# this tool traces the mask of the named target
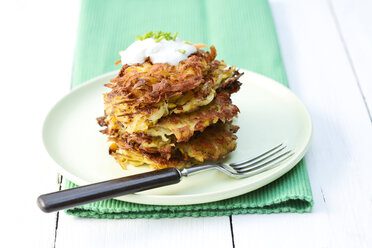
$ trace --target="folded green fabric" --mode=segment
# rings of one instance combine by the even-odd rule
[[[288,86],[269,5],[265,0],[206,1],[196,0],[180,1],[164,0],[158,1],[144,0],[140,1],[132,0],[99,1],[91,0],[82,0],[78,39],[72,81],[72,88],[98,75],[118,69],[113,63],[120,58],[117,52],[126,48],[132,43],[138,34],[159,30],[170,32],[179,31],[179,35],[182,39],[196,43],[203,43],[216,46],[219,59],[225,60],[227,64],[231,64],[266,75]],[[100,218],[154,218],[191,216],[195,217],[208,216],[217,216],[249,213],[310,212],[313,204],[311,189],[304,159],[297,166],[284,176],[270,184],[253,192],[233,198],[211,203],[180,206],[160,206],[137,204],[114,200],[107,200],[82,206],[67,210],[67,214],[83,217]],[[67,180],[66,188],[77,186]]]

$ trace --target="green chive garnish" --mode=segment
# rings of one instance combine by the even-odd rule
[[[178,49],[177,51],[183,54],[185,54],[186,51],[182,49]]]
[[[178,31],[176,31],[173,37],[174,42],[175,41],[178,34]]]
[[[159,42],[163,39],[165,38],[162,36],[161,36],[155,40],[155,42]]]
[[[161,41],[162,39],[171,40],[176,40],[176,38],[178,34],[178,32],[174,32],[176,33],[172,36],[173,35],[169,32],[166,32],[158,31],[154,33],[155,32],[150,31],[142,36],[138,35],[137,38],[137,40],[142,40],[150,38],[152,38],[157,42]]]

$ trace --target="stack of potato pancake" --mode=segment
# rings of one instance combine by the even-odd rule
[[[199,49],[177,65],[170,65],[166,63],[153,64],[149,58],[144,63],[132,65],[124,64],[116,78],[112,79],[106,86],[112,90],[104,96],[104,116],[97,118],[99,124],[106,128],[100,132],[107,134],[111,143],[109,152],[123,168],[130,164],[135,166],[146,165],[158,169],[169,167],[183,167],[202,163],[206,160],[216,161],[224,157],[236,148],[236,134],[238,127],[231,124],[233,117],[236,117],[239,111],[238,107],[232,104],[230,96],[239,90],[241,84],[238,80],[241,75],[235,67],[229,67],[222,61],[215,60],[216,50],[212,45],[209,52]]]

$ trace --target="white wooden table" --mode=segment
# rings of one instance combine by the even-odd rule
[[[313,118],[314,133],[311,147],[307,155],[307,162],[315,203],[313,212],[308,214],[278,214],[264,215],[252,214],[227,217],[166,219],[106,220],[76,218],[63,214],[44,214],[37,207],[35,202],[38,194],[58,190],[56,171],[49,164],[41,140],[41,128],[44,117],[54,102],[69,91],[79,9],[79,1],[18,0],[20,1],[0,1],[0,28],[1,113],[1,166],[0,181],[1,187],[0,222],[2,227],[0,247],[196,247],[372,247],[372,117],[372,1],[354,0],[272,0],[271,5],[291,88],[306,104]]]

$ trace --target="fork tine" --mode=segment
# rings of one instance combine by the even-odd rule
[[[279,163],[285,160],[295,154],[294,153],[293,151],[292,153],[288,154],[284,157],[278,161],[273,161],[275,162],[268,163],[265,165],[255,169],[251,170],[250,170],[247,172],[242,173],[238,173],[239,176],[246,177],[255,175],[265,171],[276,166],[277,165],[279,165]]]
[[[238,165],[233,165],[232,167],[235,169],[243,169],[249,166],[252,166],[260,162],[264,161],[277,154],[286,148],[286,146],[282,147],[280,147],[280,149],[273,150],[273,151],[268,153],[264,156],[253,161],[246,163],[242,163],[242,162]]]
[[[276,160],[283,159],[279,161],[281,161],[285,159],[294,154],[291,150],[289,150],[274,157],[267,161],[262,161],[252,164],[245,166],[247,167],[243,167],[236,169],[235,167],[231,167],[233,168],[239,173],[244,173],[257,169],[266,165],[275,163],[275,164],[280,162]]]
[[[267,158],[265,155],[269,154],[269,156],[273,155],[268,153],[271,153],[272,151],[274,155],[277,152],[273,152],[274,151],[284,145],[282,143],[278,145],[259,155],[244,161],[229,164],[229,166],[233,167],[234,168],[240,168],[236,166],[243,165],[244,165],[244,168],[248,163],[252,163],[261,158],[264,156]],[[286,147],[285,145],[283,149]],[[282,149],[278,150],[281,151]]]

